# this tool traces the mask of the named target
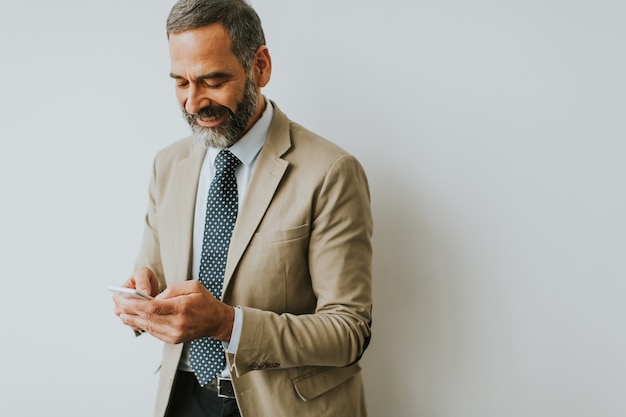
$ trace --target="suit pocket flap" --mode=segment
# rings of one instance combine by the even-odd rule
[[[305,401],[313,399],[327,392],[336,387],[358,373],[361,369],[357,363],[347,367],[341,368],[325,367],[319,368],[312,372],[299,377],[293,380],[294,387],[301,399]]]
[[[250,246],[256,245],[280,243],[298,239],[308,235],[309,231],[309,224],[305,224],[300,226],[278,231],[262,231],[254,234],[250,243]]]

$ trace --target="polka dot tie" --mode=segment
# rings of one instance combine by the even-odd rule
[[[235,170],[240,163],[239,159],[226,149],[222,149],[217,156],[215,162],[215,175],[210,185],[207,202],[207,208],[199,275],[199,280],[217,299],[221,298],[226,263],[230,241],[238,210],[238,195]],[[190,364],[201,386],[205,385],[216,376],[221,374],[225,367],[225,357],[222,342],[208,337],[191,341],[190,354]]]

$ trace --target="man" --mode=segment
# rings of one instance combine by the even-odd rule
[[[115,295],[115,313],[138,333],[145,331],[165,342],[155,416],[330,417],[366,416],[362,379],[358,362],[369,342],[371,319],[371,217],[366,176],[354,158],[336,146],[289,120],[278,107],[260,93],[271,76],[271,60],[258,16],[244,0],[181,0],[172,8],[167,24],[172,76],[176,85],[176,96],[194,135],[165,148],[155,158],[144,238],[133,276],[123,285],[155,297],[154,301]]]

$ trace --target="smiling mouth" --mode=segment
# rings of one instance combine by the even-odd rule
[[[227,108],[220,106],[216,106],[212,107],[206,107],[202,109],[196,114],[194,118],[197,125],[203,127],[215,127],[224,122],[229,113]]]
[[[203,122],[210,122],[215,121],[221,119],[223,115],[219,115],[221,116],[205,116],[203,117],[199,116],[195,119],[202,121]]]
[[[195,117],[196,124],[202,127],[215,127],[221,124],[224,120],[227,115],[227,113],[220,114],[222,115],[200,116],[200,115]]]

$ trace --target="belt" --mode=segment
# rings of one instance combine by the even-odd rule
[[[223,398],[235,399],[235,393],[233,388],[231,379],[229,378],[215,377],[206,384],[203,388],[211,391],[216,393],[218,397]]]

